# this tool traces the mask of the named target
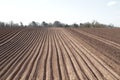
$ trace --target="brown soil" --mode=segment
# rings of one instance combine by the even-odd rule
[[[112,30],[106,29],[102,29],[100,34],[96,32],[98,31],[93,29],[89,30],[90,29],[83,30],[71,28],[72,29],[62,28],[21,28],[19,29],[1,29],[0,32],[0,80],[120,80],[120,61],[119,63],[120,57],[120,46],[119,41],[116,40],[119,39],[119,32],[116,28],[114,31],[116,30],[116,37],[114,37],[112,33]],[[108,31],[112,34],[108,35],[104,31]],[[115,39],[109,39],[110,35]],[[106,34],[103,36],[101,35]]]

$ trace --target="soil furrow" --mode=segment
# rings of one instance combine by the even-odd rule
[[[31,50],[32,52],[35,46],[34,47],[33,45],[31,49],[30,46],[28,52],[24,51],[26,52],[22,54],[27,54],[22,56],[24,57],[18,59],[20,60],[20,61],[18,65],[17,64],[14,70],[13,70],[9,77],[10,79],[11,77],[11,79],[15,77],[14,75],[15,73],[17,77],[18,75],[17,74],[19,73],[23,74],[23,70],[24,71],[26,66],[29,62],[28,61],[30,58],[30,56],[34,55],[29,53],[31,53]],[[19,78],[21,75],[19,74]],[[36,45],[35,43],[34,45]],[[33,40],[34,40],[34,39],[33,38]],[[18,72],[17,73],[17,71],[18,71]]]
[[[53,31],[52,40],[52,49],[53,53],[52,58],[52,64],[53,70],[52,68],[53,72],[53,79],[56,80],[61,80],[61,74],[59,62],[58,52],[57,51],[54,38],[55,38],[54,34],[56,33],[54,32]]]
[[[61,70],[61,74],[62,80],[69,80],[68,72],[67,71],[67,67],[66,66],[68,65],[65,64],[65,60],[64,60],[61,48],[61,43],[59,41],[58,35],[60,34],[56,33],[55,36],[56,37],[55,40],[57,50],[60,63],[59,64]]]
[[[78,75],[75,74],[77,74],[75,70],[74,66],[72,62],[68,52],[66,51],[69,51],[65,48],[67,48],[62,38],[60,37],[59,36],[59,40],[61,40],[62,46],[61,45],[63,52],[64,50],[63,55],[65,56],[63,56],[66,62],[67,67],[66,65],[67,69],[70,79],[71,80],[77,79],[78,80]],[[70,70],[70,71],[69,72],[69,70]]]
[[[86,31],[77,29],[78,28],[59,28],[53,27],[55,28],[29,28],[21,29],[23,28],[15,29],[6,29],[0,30],[0,80],[120,80],[120,78],[119,71],[115,71],[120,69],[119,66],[119,53],[113,54],[112,55],[112,51],[109,55],[109,50],[105,51],[105,49],[111,48],[109,49],[111,49],[119,52],[120,48],[120,44],[116,43],[118,41],[114,39],[109,39],[109,34],[106,34],[106,38],[102,37],[101,38],[101,34],[106,33],[104,32],[99,35],[100,34],[95,35]],[[101,45],[95,48],[94,46],[97,44],[101,44]],[[118,34],[115,38],[119,38]],[[103,53],[102,54],[101,50],[104,50]],[[84,39],[89,39],[87,40]],[[103,48],[101,47],[104,46]],[[100,46],[100,50],[99,49]]]
[[[83,52],[86,50],[87,52],[85,52],[86,53],[86,55],[90,55],[91,54],[92,56],[91,57],[89,56],[89,59],[92,59],[91,61],[94,61],[95,60],[95,61],[98,61],[96,62],[97,65],[95,66],[98,67],[98,69],[100,69],[101,73],[104,74],[104,77],[107,78],[108,77],[108,79],[115,79],[116,80],[116,78],[119,79],[119,76],[113,70],[111,70],[111,68],[102,61],[100,59],[91,53],[90,51],[88,50],[82,44],[81,47],[78,48],[83,48],[84,47]],[[78,44],[79,42],[78,41],[76,45],[80,46]],[[95,59],[94,57],[96,57]],[[109,71],[111,71],[110,73]],[[74,42],[75,42],[75,39]],[[101,66],[101,69],[100,66]],[[90,53],[88,54],[88,53]],[[93,56],[95,56],[93,57]],[[95,62],[94,63],[95,64]],[[101,63],[103,63],[101,64]],[[98,66],[99,65],[99,67]],[[104,67],[102,68],[102,67]],[[102,70],[102,69],[104,69]],[[110,74],[108,75],[108,74]],[[82,41],[81,42],[82,42]],[[82,49],[81,50],[82,50]],[[94,58],[94,59],[93,58]],[[100,61],[100,62],[99,62]],[[106,75],[106,76],[105,76]]]

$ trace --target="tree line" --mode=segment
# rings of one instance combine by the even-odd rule
[[[31,21],[28,25],[24,25],[21,21],[18,25],[18,23],[15,23],[12,21],[8,23],[2,22],[0,20],[0,28],[5,28],[10,27],[8,28],[15,27],[65,27],[65,28],[69,27],[73,27],[78,28],[76,27],[87,28],[102,28],[106,27],[110,28],[115,27],[114,25],[110,24],[111,25],[102,24],[96,21],[94,21],[91,23],[89,22],[77,24],[75,23],[70,25],[68,24],[63,23],[59,21],[55,21],[54,23],[48,23],[44,21],[41,23],[35,21]]]

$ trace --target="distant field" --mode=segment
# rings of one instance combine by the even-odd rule
[[[120,29],[116,28],[95,28],[91,29],[85,28],[10,28],[8,29],[0,29],[0,80],[120,80]]]

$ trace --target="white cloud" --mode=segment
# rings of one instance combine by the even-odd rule
[[[107,3],[107,6],[112,6],[117,4],[117,1],[111,1]]]

